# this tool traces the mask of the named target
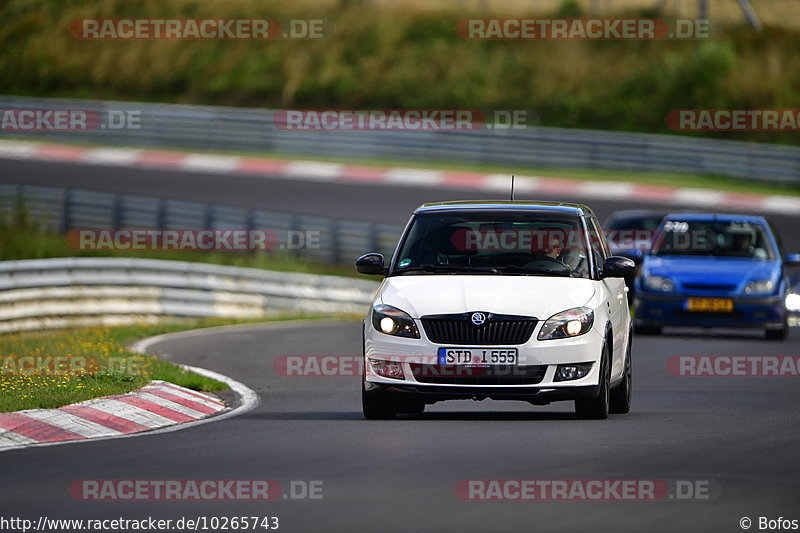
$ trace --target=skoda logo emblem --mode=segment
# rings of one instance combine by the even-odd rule
[[[476,312],[471,315],[470,319],[473,324],[477,326],[481,326],[486,320],[486,315],[480,312]]]

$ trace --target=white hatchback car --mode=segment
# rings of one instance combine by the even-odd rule
[[[398,413],[422,413],[426,405],[449,399],[523,400],[538,406],[561,400],[574,400],[578,418],[603,419],[610,413],[628,413],[631,399],[631,319],[627,303],[625,278],[634,275],[634,262],[624,257],[611,257],[596,217],[588,207],[579,204],[489,201],[424,204],[414,212],[388,266],[381,254],[367,254],[357,260],[358,272],[385,276],[363,326],[364,374],[362,396],[364,416],[369,419],[390,419]]]

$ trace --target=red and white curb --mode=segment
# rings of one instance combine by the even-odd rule
[[[257,176],[312,181],[419,187],[452,188],[507,194],[510,183],[510,175],[461,171],[442,171],[410,168],[386,167],[220,155],[185,152],[119,148],[93,148],[59,144],[17,141],[0,141],[0,158],[8,158],[161,169]],[[641,184],[617,181],[601,181],[517,175],[515,185],[516,190],[527,194],[556,195],[567,200],[571,196],[605,200],[617,200],[674,205],[683,208],[704,208],[746,210],[753,212],[800,216],[800,197],[727,192],[709,189]]]
[[[161,381],[154,381],[142,388],[124,395],[98,398],[56,409],[31,410],[0,414],[0,452],[21,448],[87,442],[105,439],[142,436],[176,431],[241,415],[255,408],[260,400],[257,394],[247,386],[227,376],[207,369],[185,365],[178,365],[184,369],[224,383],[237,395],[238,406],[229,408],[217,397]],[[205,328],[156,336],[141,340],[132,346],[133,351],[144,352],[152,345],[169,338],[201,335],[218,328]]]
[[[39,409],[0,414],[0,449],[36,444],[114,437],[147,431],[182,423],[200,420],[219,413],[227,409],[223,401],[212,395],[198,392],[162,381],[153,381],[144,387],[126,394],[94,399],[56,409]]]

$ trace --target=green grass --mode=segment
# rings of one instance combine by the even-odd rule
[[[83,376],[16,376],[0,375],[0,412],[12,412],[31,409],[48,409],[76,403],[97,397],[123,394],[145,385],[149,381],[143,377],[103,374]]]
[[[152,325],[134,325],[109,328],[101,327],[45,332],[34,332],[0,335],[0,412],[10,412],[29,409],[54,408],[98,397],[126,393],[141,387],[151,380],[163,380],[195,390],[209,392],[227,389],[225,384],[189,371],[153,355],[133,353],[128,346],[134,341],[149,336],[198,328],[257,321],[215,319],[195,319],[168,322]],[[18,360],[22,355],[38,358],[69,356],[60,367],[54,362],[45,369],[38,371]],[[287,320],[301,317],[301,315],[286,315],[273,320]],[[72,364],[84,365],[84,370],[69,369]]]
[[[4,361],[3,372],[0,376],[0,411],[4,412],[41,408],[54,408],[96,397],[126,393],[144,385],[152,379],[165,380],[198,390],[213,391],[228,388],[224,384],[183,370],[172,364],[149,355],[134,355],[128,350],[126,341],[174,330],[176,325],[168,326],[130,326],[123,328],[88,328],[42,333],[24,333],[0,336],[0,350]],[[68,356],[71,365],[75,362],[81,366],[88,365],[84,370],[73,370],[68,366],[62,368],[46,367],[38,370],[25,365],[11,356],[34,356],[38,359],[47,357]],[[186,323],[184,328],[199,325]]]
[[[345,109],[432,108],[499,109],[535,110],[543,126],[672,133],[663,119],[670,110],[685,108],[795,108],[800,77],[800,29],[765,20],[763,32],[752,31],[738,16],[721,21],[714,16],[710,39],[655,41],[466,41],[455,35],[454,26],[459,19],[488,15],[479,2],[439,2],[435,8],[415,9],[404,3],[345,0],[327,2],[260,0],[205,1],[115,0],[7,0],[0,3],[0,85],[7,94],[282,108],[341,108]],[[326,19],[335,28],[329,39],[300,41],[180,41],[174,40],[80,41],[66,31],[70,22],[82,18],[126,18],[130,17],[169,18],[269,17]],[[532,11],[516,8],[511,16],[582,17],[589,2],[524,2]],[[720,138],[798,144],[797,131],[701,133]],[[642,1],[613,13],[617,17],[672,17],[671,2]]]

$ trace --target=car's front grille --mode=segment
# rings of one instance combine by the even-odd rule
[[[511,315],[499,315],[485,314],[487,320],[481,325],[474,325],[470,319],[472,313],[449,315],[431,315],[422,317],[421,321],[426,334],[431,342],[439,344],[474,345],[514,345],[526,343],[530,338],[538,322],[537,318]]]
[[[410,367],[415,378],[419,383],[434,384],[467,385],[535,385],[541,383],[547,369],[547,365],[518,366],[514,365],[468,366],[442,365],[411,363]]]

